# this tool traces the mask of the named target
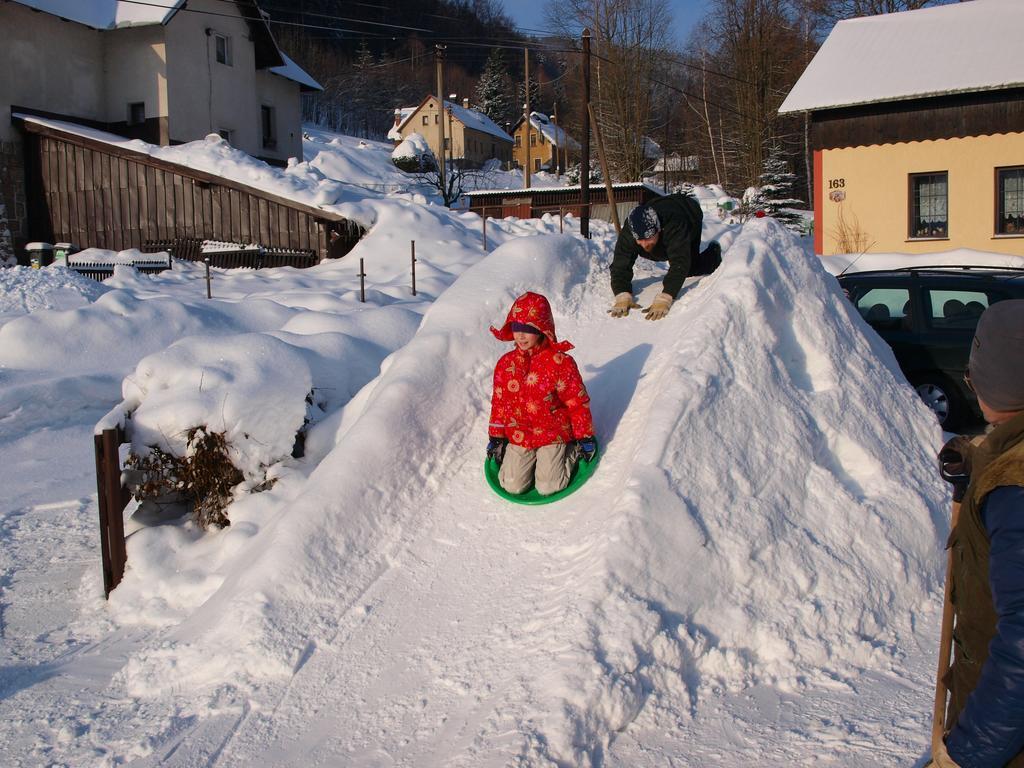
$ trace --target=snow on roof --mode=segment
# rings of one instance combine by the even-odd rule
[[[97,29],[112,29],[121,27],[165,24],[178,8],[184,4],[184,0],[145,0],[145,2],[125,2],[121,0],[13,0],[35,10],[47,13]]]
[[[398,142],[404,141],[401,132],[401,128],[413,113],[417,112],[418,106],[404,107],[396,108],[395,113],[399,118],[389,130],[387,134],[387,138]]]
[[[543,187],[517,188],[511,189],[507,188],[501,189],[479,190],[466,191],[462,194],[470,197],[477,195],[504,194],[511,196],[517,196],[541,193],[560,193],[571,191],[580,190],[582,186],[578,185]],[[646,182],[614,182],[611,186],[615,189],[624,189],[644,187],[658,194],[662,194],[661,189]],[[604,182],[593,182],[589,185],[592,190],[597,188],[604,189]]]
[[[562,127],[551,121],[547,114],[536,112],[531,112],[531,125],[540,132],[549,143],[559,147],[566,147],[571,150],[578,150],[581,148],[579,143],[572,138]]]
[[[1020,54],[1020,30],[1024,28],[1024,3],[1019,0],[975,0],[963,3],[841,21],[835,27],[782,104],[779,114],[955,93],[996,90],[1024,85],[1024,58]]]
[[[512,143],[513,139],[488,117],[479,111],[463,107],[452,102],[444,101],[445,108],[451,111],[453,117],[461,121],[465,126],[494,136],[504,141]]]
[[[303,89],[322,91],[323,87],[282,51],[281,56],[285,63],[283,66],[269,68],[271,72],[293,81],[303,86]]]
[[[487,116],[480,112],[445,100],[444,107],[451,112],[453,117],[463,123],[466,127],[492,135],[504,141],[512,143],[513,139]],[[426,98],[423,103],[413,108],[406,115],[406,108],[401,108],[401,121],[397,127],[399,131],[411,117],[416,112],[433,96]]]

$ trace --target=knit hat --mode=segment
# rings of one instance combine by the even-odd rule
[[[969,372],[971,383],[978,395],[992,410],[1006,412],[1024,410],[1024,300],[1006,300],[991,305],[981,315],[972,344],[969,362]]]
[[[645,205],[638,205],[630,213],[628,217],[628,223],[633,235],[636,240],[646,240],[654,237],[661,231],[661,225],[657,214],[652,207]]]

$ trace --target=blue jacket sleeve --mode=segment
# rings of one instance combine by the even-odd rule
[[[949,755],[963,768],[1000,768],[1024,748],[1024,486],[1003,486],[992,491],[985,500],[982,516],[991,543],[989,575],[998,622],[996,634],[990,645],[990,654],[982,669],[978,685],[971,694],[947,741]]]

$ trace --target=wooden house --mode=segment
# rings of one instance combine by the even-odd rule
[[[1024,28],[1024,4],[1018,0],[980,0],[839,22],[780,107],[779,114],[808,113],[812,151],[816,252],[823,255],[863,252],[933,253],[961,247],[1024,256],[1024,58],[1020,54],[1020,30]]]

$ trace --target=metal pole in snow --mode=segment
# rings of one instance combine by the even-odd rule
[[[360,279],[360,301],[365,303],[365,278],[364,259],[360,257],[360,271],[359,275]]]
[[[483,234],[483,248],[486,252],[487,248],[487,210],[485,206],[482,210]]]
[[[210,267],[210,262],[209,258],[204,258],[205,268],[205,276],[207,292],[207,298],[210,299],[212,298],[211,282]]]
[[[414,297],[417,293],[416,286],[416,269],[415,240],[411,240],[411,263],[412,285],[412,294]]]

